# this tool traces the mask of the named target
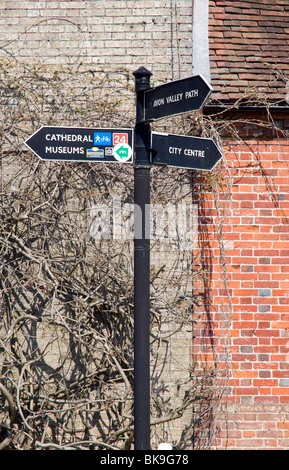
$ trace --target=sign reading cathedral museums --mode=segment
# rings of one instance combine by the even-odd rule
[[[133,129],[101,129],[89,128],[57,127],[43,126],[24,142],[37,156],[43,160],[68,161],[91,162],[111,162],[132,163],[133,159]]]

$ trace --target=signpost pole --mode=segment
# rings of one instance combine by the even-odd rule
[[[135,450],[150,450],[150,445],[150,232],[149,220],[150,190],[150,125],[142,122],[144,109],[144,91],[150,87],[150,79],[151,73],[146,68],[142,67],[133,73],[135,80],[136,103],[135,150],[134,179],[135,227],[134,244],[134,434]]]

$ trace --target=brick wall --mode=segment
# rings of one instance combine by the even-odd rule
[[[288,435],[289,389],[289,269],[288,265],[289,243],[289,203],[288,182],[289,140],[249,140],[242,141],[225,142],[225,151],[227,166],[223,171],[227,179],[217,189],[217,194],[207,188],[203,193],[195,193],[199,203],[200,220],[199,231],[201,243],[199,249],[194,252],[195,270],[200,266],[207,271],[207,279],[195,287],[200,299],[200,305],[195,308],[196,325],[195,330],[194,350],[200,362],[208,366],[216,367],[219,371],[219,377],[225,390],[225,400],[216,424],[216,440],[212,448],[243,449],[287,449],[289,445]],[[222,223],[222,236],[217,232],[218,220]]]
[[[133,71],[140,66],[146,66],[156,75],[155,79],[179,78],[190,75],[192,68],[192,1],[180,0],[169,2],[162,0],[155,1],[129,0],[108,1],[104,0],[37,1],[29,0],[21,1],[7,0],[0,2],[0,57],[14,56],[23,61],[35,60],[50,64],[87,64],[110,71],[120,67]]]

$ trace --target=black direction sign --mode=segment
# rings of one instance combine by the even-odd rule
[[[152,121],[172,115],[180,114],[188,112],[200,110],[204,105],[208,99],[212,91],[212,88],[201,75],[197,75],[184,79],[178,80],[161,85],[155,88],[152,88],[144,92],[144,116],[143,121],[146,122]]]
[[[151,146],[152,148],[152,163],[155,164],[191,169],[202,170],[212,170],[222,157],[221,153],[214,141],[211,139],[186,136],[181,136],[169,134],[164,134],[152,132]]]
[[[107,129],[85,128],[63,127],[57,127],[43,126],[24,142],[37,156],[43,160],[56,161],[97,162],[113,162],[132,163],[133,159],[133,129]]]

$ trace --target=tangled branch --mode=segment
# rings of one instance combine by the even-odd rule
[[[83,70],[47,69],[40,65],[21,67],[7,61],[0,63],[1,174],[0,279],[0,316],[1,392],[9,407],[0,411],[0,448],[23,449],[128,449],[133,445],[133,291],[132,240],[103,239],[91,230],[96,213],[91,209],[99,204],[110,204],[114,194],[129,203],[133,201],[132,169],[123,165],[122,171],[105,164],[41,162],[24,147],[23,143],[40,125],[111,126],[131,127],[133,116],[122,109],[120,100],[111,99],[110,87],[117,87],[115,74],[112,85],[106,73],[93,74]],[[204,372],[197,380],[192,363],[183,378],[166,385],[164,374],[168,363],[167,344],[176,336],[192,330],[191,254],[186,259],[180,255],[173,261],[152,265],[152,353],[153,360],[152,397],[152,427],[158,430],[154,435],[156,444],[163,431],[163,425],[190,413],[190,424],[174,444],[180,448],[192,442],[192,427],[210,412],[213,392],[207,385],[213,371]],[[152,173],[152,200],[181,202],[184,196],[178,191],[181,185],[190,181],[188,173],[182,170],[173,174],[168,170],[154,169]],[[160,244],[156,239],[152,244],[152,252],[159,253]],[[126,79],[117,84],[123,92],[128,87]],[[196,411],[195,404],[199,401],[209,404]]]

